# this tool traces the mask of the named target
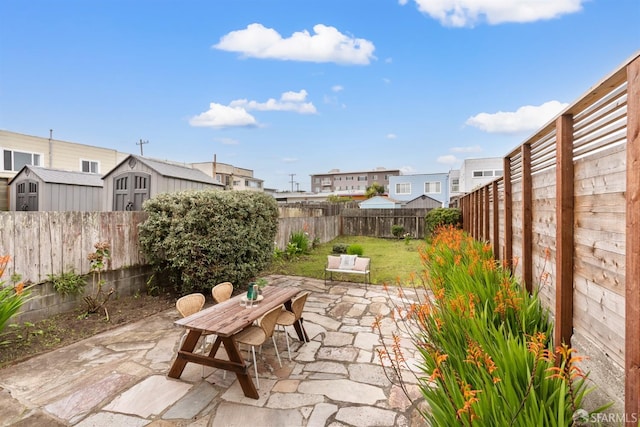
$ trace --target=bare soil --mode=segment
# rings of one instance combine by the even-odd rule
[[[104,310],[85,316],[87,306],[81,306],[73,311],[60,314],[38,322],[7,325],[4,330],[0,332],[0,368],[2,368],[52,350],[71,344],[99,333],[143,318],[175,306],[176,298],[170,295],[155,296],[143,295],[134,295],[107,302],[107,309],[110,317],[107,322]]]

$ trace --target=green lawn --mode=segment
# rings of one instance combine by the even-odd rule
[[[313,249],[310,254],[300,256],[291,260],[283,258],[274,260],[269,267],[263,274],[276,274],[300,276],[323,279],[327,257],[332,251],[333,245],[337,243],[358,244],[362,246],[364,251],[362,256],[371,258],[371,282],[377,284],[387,283],[392,284],[399,278],[406,283],[411,273],[420,274],[423,270],[418,250],[426,243],[422,240],[413,240],[409,241],[358,236],[341,236],[328,243],[322,244]],[[351,281],[364,281],[361,276],[346,274],[333,274],[334,280]]]

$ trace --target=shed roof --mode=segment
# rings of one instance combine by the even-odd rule
[[[439,204],[443,203],[442,202],[438,200],[424,194],[419,196],[418,196],[415,198],[408,201],[405,201],[404,204],[408,204],[419,200],[424,200],[428,199],[433,202]]]
[[[190,181],[199,182],[220,186],[224,186],[222,184],[216,181],[211,177],[200,170],[168,162],[157,160],[135,155],[129,155],[124,159],[115,167],[105,175],[102,179],[105,179],[123,164],[133,158],[147,166],[162,176],[182,179]]]
[[[46,168],[37,166],[26,165],[11,179],[10,183],[14,181],[23,175],[29,176],[32,173],[45,183],[52,183],[72,185],[98,187],[103,187],[103,182],[100,175],[74,171],[67,171],[63,170]]]
[[[359,203],[360,205],[364,204],[368,205],[369,204],[383,204],[396,205],[400,205],[403,203],[402,202],[391,198],[386,196],[374,196]]]

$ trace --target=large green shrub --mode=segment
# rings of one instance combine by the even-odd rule
[[[277,227],[278,210],[275,199],[267,194],[249,191],[190,191],[186,192],[161,194],[145,202],[143,208],[150,216],[140,227],[139,237],[142,249],[147,259],[156,269],[157,286],[164,287],[170,285],[182,293],[209,289],[219,282],[230,281],[236,286],[243,285],[265,268],[271,259]]]
[[[438,227],[449,225],[458,228],[460,228],[462,224],[462,213],[460,209],[454,208],[435,208],[428,212],[425,218],[427,235],[431,235]]]

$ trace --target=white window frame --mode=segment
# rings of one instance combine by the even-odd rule
[[[80,171],[87,173],[96,174],[100,174],[100,162],[96,160],[84,159],[80,159]],[[83,166],[84,166],[85,161],[87,163],[89,167],[89,171],[85,171]],[[91,171],[91,168],[92,164],[95,164],[95,171]]]
[[[42,166],[43,153],[42,153],[19,150],[7,148],[1,148],[0,146],[0,151],[2,151],[2,169],[0,170],[7,171],[17,172],[20,170],[15,168],[15,153],[17,152],[21,154],[26,154],[31,156],[31,161],[28,165],[38,166]],[[11,152],[11,169],[5,169],[5,152]],[[33,161],[37,157],[37,163]]]
[[[455,193],[459,192],[460,184],[460,179],[458,178],[451,178],[451,192]]]
[[[407,194],[411,194],[411,183],[409,182],[405,182],[403,183],[396,183],[396,194],[403,194],[401,195]]]
[[[429,182],[425,182],[424,185],[424,190],[425,194],[440,194],[442,193],[442,189],[441,182],[439,181],[433,181]],[[436,186],[435,191],[429,191],[432,185]]]

